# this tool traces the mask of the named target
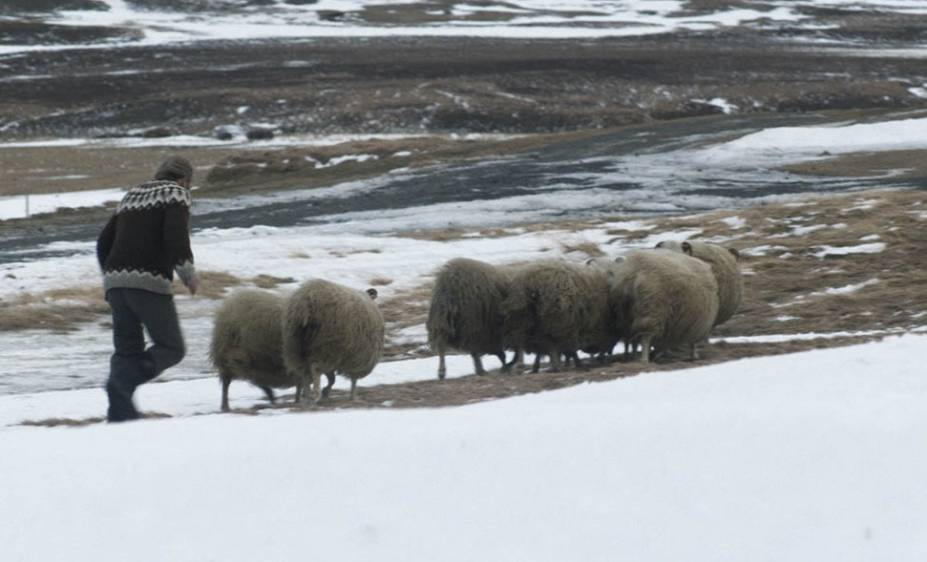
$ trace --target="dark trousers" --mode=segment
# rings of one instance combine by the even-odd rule
[[[139,418],[138,413],[132,401],[132,395],[138,386],[153,379],[166,369],[180,362],[185,354],[185,347],[174,302],[172,296],[155,293],[139,289],[115,288],[106,292],[106,299],[112,309],[114,353],[111,358],[110,373],[106,386],[109,402],[108,419],[113,422]],[[144,332],[146,330],[152,343],[146,350]]]

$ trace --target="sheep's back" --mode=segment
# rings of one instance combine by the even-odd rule
[[[502,303],[508,291],[510,278],[506,270],[477,260],[458,258],[449,261],[439,270],[432,293],[426,325],[429,343],[432,349],[442,345],[473,353],[489,353],[498,351],[502,345]]]
[[[621,277],[621,291],[629,306],[631,321],[631,333],[635,335],[651,333],[656,344],[670,347],[685,343],[693,343],[706,338],[716,317],[718,305],[717,283],[708,265],[694,258],[666,250],[644,250],[629,254],[623,266],[626,270]]]
[[[737,261],[730,251],[719,245],[701,242],[690,242],[693,250],[693,256],[704,261],[709,264],[718,284],[719,298],[719,311],[714,325],[722,324],[732,317],[741,306],[743,295],[743,281]]]
[[[321,373],[336,372],[355,378],[363,377],[370,373],[379,361],[383,351],[385,330],[382,314],[374,302],[364,293],[324,280],[312,280],[305,283],[288,299],[284,320],[284,358],[288,367],[296,371],[307,372],[311,362]]]
[[[552,347],[562,350],[577,350],[582,344],[583,305],[582,292],[583,281],[572,266],[564,262],[551,260],[532,263],[520,268],[513,277],[511,295],[506,304],[507,330],[509,337],[517,341],[520,347],[532,352],[546,352]]]
[[[282,355],[282,342],[281,323],[284,299],[269,292],[257,290],[240,290],[224,299],[215,315],[209,355],[214,366],[235,378],[246,379],[261,385],[277,387],[292,387],[294,382],[286,372]]]

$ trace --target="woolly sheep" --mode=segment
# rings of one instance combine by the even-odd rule
[[[540,355],[549,355],[554,372],[561,369],[560,355],[563,354],[577,362],[576,351],[582,349],[598,352],[608,352],[615,343],[613,331],[609,326],[608,288],[604,270],[553,260],[546,260],[524,265],[513,276],[510,294],[503,304],[505,340],[518,349],[537,354],[532,372],[539,371]]]
[[[719,294],[719,308],[718,315],[714,323],[715,326],[722,324],[732,317],[740,307],[743,297],[743,282],[738,265],[739,253],[736,249],[699,241],[664,241],[657,244],[657,248],[662,248],[684,253],[705,262],[710,266],[718,284]]]
[[[693,359],[697,357],[696,343],[706,339],[716,317],[718,308],[718,286],[709,266],[697,259],[664,249],[632,251],[618,267],[611,286],[613,301],[617,303],[625,316],[631,319],[629,333],[631,341],[640,341],[642,348],[642,362],[649,362],[651,345],[660,350],[686,344],[690,346]]]
[[[486,373],[480,356],[487,354],[495,355],[502,362],[503,368],[507,368],[504,350],[502,303],[508,294],[513,269],[505,266],[499,267],[480,261],[464,258],[455,258],[443,265],[438,272],[432,293],[426,325],[429,347],[439,355],[438,379],[444,379],[446,375],[445,357],[448,349],[456,349],[471,354],[476,374],[481,375]]]
[[[315,279],[303,283],[286,301],[282,325],[284,362],[287,368],[303,385],[302,402],[319,401],[320,374],[339,373],[351,379],[351,399],[354,399],[357,380],[369,374],[378,363],[383,351],[385,330],[382,314],[374,302],[378,292],[369,288],[366,293],[354,290],[326,280]]]
[[[216,311],[209,354],[213,364],[217,369],[222,385],[221,410],[227,412],[229,408],[228,391],[232,380],[246,380],[261,388],[272,403],[276,400],[272,388],[286,388],[297,386],[297,401],[300,393],[299,382],[286,371],[282,355],[281,321],[284,298],[268,292],[257,290],[241,290],[226,298]],[[329,376],[329,389],[335,377]]]

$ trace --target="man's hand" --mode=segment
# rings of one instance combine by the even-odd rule
[[[198,277],[194,277],[187,283],[187,287],[191,295],[195,295],[197,293],[199,285]]]

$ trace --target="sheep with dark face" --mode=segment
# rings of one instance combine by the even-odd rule
[[[385,331],[383,316],[374,302],[378,292],[369,288],[366,293],[324,280],[316,279],[304,283],[287,299],[282,323],[283,343],[283,359],[288,371],[303,384],[302,403],[320,400],[320,378],[322,374],[341,374],[351,379],[351,399],[354,399],[357,380],[369,374],[378,363],[383,351]]]
[[[297,400],[300,392],[298,381],[286,371],[282,354],[281,320],[283,315],[284,298],[262,290],[240,290],[226,298],[216,311],[210,347],[210,359],[218,371],[222,386],[221,411],[229,411],[229,388],[232,380],[246,380],[261,388],[272,403],[276,400],[273,390],[297,386]],[[329,378],[329,390],[335,378],[332,374]]]
[[[617,267],[617,273],[611,281],[612,301],[617,303],[625,317],[630,319],[629,339],[634,342],[640,341],[642,348],[642,361],[649,362],[651,345],[661,351],[682,345],[689,345],[693,359],[697,357],[696,344],[707,338],[718,312],[718,285],[709,266],[699,260],[686,255],[663,249],[630,252]]]
[[[556,260],[544,260],[521,266],[513,277],[510,294],[504,303],[505,339],[512,347],[537,355],[533,371],[539,371],[541,355],[548,355],[553,371],[561,370],[560,354],[565,355],[578,363],[577,350],[583,349],[595,353],[608,353],[617,341],[612,324],[608,301],[609,295],[605,271],[597,267],[589,267]]]
[[[661,248],[683,253],[706,262],[711,268],[718,285],[719,295],[719,309],[714,325],[719,325],[730,319],[740,307],[743,299],[743,281],[738,263],[741,254],[735,249],[709,243],[689,240],[684,242],[668,241],[663,241],[657,244],[657,248]]]
[[[470,353],[476,374],[481,375],[486,373],[480,356],[487,354],[495,355],[506,369],[503,336],[503,322],[502,303],[508,295],[513,268],[505,266],[495,266],[481,261],[464,258],[455,258],[446,263],[438,272],[432,293],[426,325],[429,345],[439,356],[438,378],[443,379],[446,375],[445,355],[450,348]]]

